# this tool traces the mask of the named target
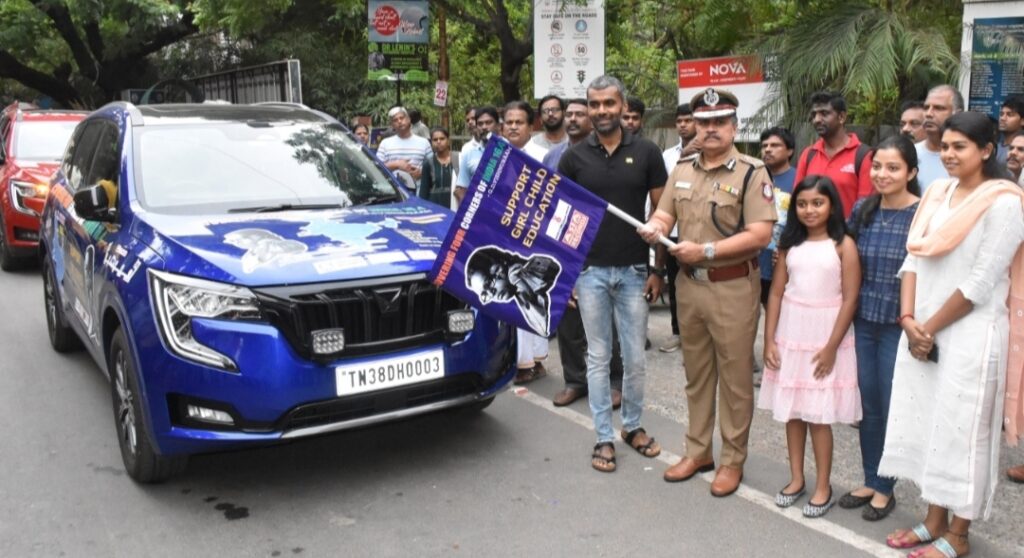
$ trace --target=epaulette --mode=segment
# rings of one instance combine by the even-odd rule
[[[750,165],[756,168],[760,168],[765,167],[765,163],[760,159],[744,154],[739,154],[739,159],[745,163]]]
[[[690,162],[695,164],[700,155],[700,152],[696,152],[681,158],[677,161],[677,165],[684,162]]]

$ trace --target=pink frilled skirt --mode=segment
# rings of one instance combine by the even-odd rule
[[[841,304],[841,298],[829,300],[802,300],[785,294],[782,303],[776,337],[781,363],[779,371],[765,366],[757,408],[772,410],[774,420],[785,422],[796,419],[815,424],[852,423],[859,421],[862,415],[858,383],[853,327],[847,331],[837,351],[835,363],[831,374],[821,379],[815,379],[813,358],[826,343],[833,329]]]

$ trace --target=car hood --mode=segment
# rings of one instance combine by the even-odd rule
[[[176,215],[146,213],[139,218],[153,228],[153,238],[149,243],[163,257],[167,271],[249,286],[262,286],[340,281],[414,273],[424,273],[430,270],[453,217],[451,211],[414,199],[394,204],[334,210],[296,210],[262,214]]]
[[[59,168],[59,163],[53,162],[40,162],[18,161],[17,166],[18,170],[11,177],[12,179],[22,181],[48,185],[52,177]]]

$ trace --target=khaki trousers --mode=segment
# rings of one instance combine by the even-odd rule
[[[760,308],[760,277],[755,268],[746,277],[720,282],[709,282],[692,279],[682,272],[677,275],[676,283],[678,320],[686,375],[686,391],[689,415],[685,455],[696,460],[712,459],[712,443],[717,396],[723,445],[719,464],[742,469],[747,456],[748,436],[753,413],[753,344],[757,333]]]

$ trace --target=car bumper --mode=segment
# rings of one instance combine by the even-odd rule
[[[136,331],[140,375],[157,448],[164,454],[190,454],[228,449],[240,445],[259,444],[321,434],[386,422],[477,402],[491,397],[510,381],[515,371],[514,328],[489,320],[481,320],[465,340],[321,364],[300,358],[277,329],[267,324],[193,320],[193,328],[198,341],[232,358],[238,366],[237,373],[219,370],[178,358],[164,348],[155,330]],[[442,378],[339,397],[335,367],[412,354],[431,349],[443,351],[445,368]],[[188,405],[220,411],[232,416],[233,425],[205,424],[188,416]]]

